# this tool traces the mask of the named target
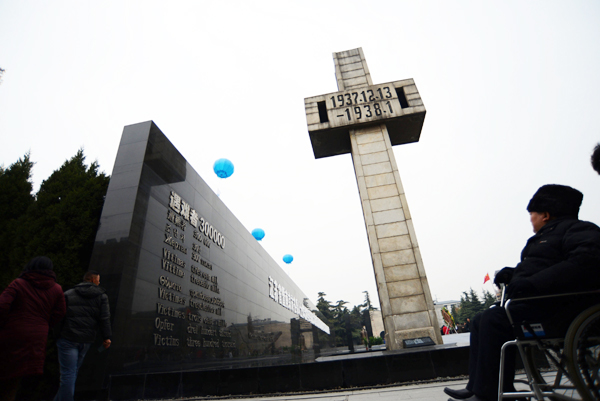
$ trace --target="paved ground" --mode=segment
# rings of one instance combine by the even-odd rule
[[[464,389],[467,383],[467,378],[462,379],[451,379],[433,382],[364,389],[346,390],[305,394],[292,394],[268,396],[246,397],[235,397],[235,401],[395,401],[408,400],[415,401],[419,400],[436,401],[447,401],[449,397],[443,392],[444,387],[450,387],[454,389]],[[224,400],[228,397],[200,397],[198,398],[187,398],[178,400],[194,401],[195,400]],[[515,383],[517,389],[522,390],[528,389],[524,384]],[[517,374],[516,379],[525,379],[525,374]]]
[[[260,396],[248,398],[236,397],[235,401],[383,401],[416,400],[447,401],[448,397],[443,391],[443,387],[450,387],[458,389],[465,387],[467,380],[456,380],[440,382],[434,382],[417,384],[375,388],[367,389],[345,390],[333,392],[324,392],[304,394],[291,394],[271,396]],[[197,398],[191,398],[177,399],[190,401],[197,400],[212,400],[227,399],[227,397],[201,397]]]
[[[449,344],[456,343],[457,346],[465,346],[470,344],[470,333],[462,333],[458,334],[450,334],[443,336],[442,337],[443,343],[445,344]]]

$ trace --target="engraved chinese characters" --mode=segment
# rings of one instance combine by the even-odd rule
[[[168,211],[167,219],[183,230],[185,230],[187,220],[194,228],[198,228],[200,233],[203,233],[206,237],[214,242],[224,250],[225,244],[225,237],[199,215],[195,209],[191,209],[190,205],[177,194],[171,190],[169,206],[172,210]],[[199,233],[194,231],[194,238],[199,239]],[[185,235],[182,233],[182,239],[185,240]]]
[[[329,327],[323,322],[304,305],[302,304],[280,284],[270,276],[268,277],[269,289],[269,297],[280,305],[294,313],[303,319],[311,323],[328,334],[330,333]]]
[[[220,318],[225,304],[217,295],[220,293],[217,276],[213,273],[213,264],[201,257],[213,243],[223,250],[225,245],[225,237],[219,232],[182,198],[174,190],[170,193],[164,233],[161,267],[166,274],[158,278],[158,289],[157,316],[154,322],[153,344],[157,347],[178,347],[182,346],[196,348],[234,348],[235,344],[227,327],[225,320]],[[193,231],[190,235],[185,232],[191,227]],[[178,336],[186,335],[185,340]]]

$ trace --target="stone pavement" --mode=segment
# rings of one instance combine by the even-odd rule
[[[392,386],[383,386],[375,388],[363,389],[349,389],[337,391],[298,394],[274,395],[270,396],[264,395],[246,398],[240,397],[231,398],[237,401],[388,401],[411,400],[447,401],[449,397],[443,392],[444,387],[451,387],[457,389],[464,388],[467,382],[466,378],[454,380]],[[229,399],[226,397],[197,397],[193,398],[180,398],[176,400],[194,401],[195,400],[216,400]]]
[[[450,334],[442,336],[443,343],[446,344],[450,344],[455,343],[457,347],[458,346],[466,346],[470,344],[470,333],[460,333],[456,334]]]
[[[247,398],[235,397],[235,401],[395,401],[408,400],[447,401],[449,397],[443,392],[444,387],[450,387],[454,389],[464,389],[467,383],[467,378],[457,378],[438,381],[433,381],[424,383],[377,387],[377,388],[346,390],[327,392],[265,396],[249,397]],[[177,400],[195,401],[198,400],[219,400],[229,399],[226,397],[200,397],[196,398],[186,398]],[[524,384],[515,383],[517,389],[522,390],[528,389]],[[516,379],[526,379],[525,375],[521,373],[516,375]]]

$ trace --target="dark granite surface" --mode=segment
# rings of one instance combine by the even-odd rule
[[[168,372],[177,372],[255,367],[313,362],[319,355],[321,344],[329,341],[328,335],[313,326],[315,317],[310,311],[316,308],[193,169],[152,121],[125,127],[108,190],[90,268],[99,271],[110,300],[114,335],[111,348],[103,353],[93,346],[79,376],[78,390],[92,390],[107,386],[110,375],[161,373],[160,381],[177,380]],[[151,394],[158,383],[145,384]]]

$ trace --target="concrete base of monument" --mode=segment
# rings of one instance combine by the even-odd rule
[[[390,347],[393,349],[402,349],[412,347],[408,344],[415,341],[419,342],[425,340],[428,345],[432,345],[438,343],[439,340],[442,340],[440,334],[436,333],[432,326],[427,328],[415,329],[407,330],[395,331],[393,336],[395,341],[394,347]]]
[[[138,374],[132,375],[112,375],[109,382],[108,395],[110,400],[177,398],[205,396],[216,396],[325,391],[339,389],[390,385],[410,382],[468,375],[468,361],[469,357],[468,334],[466,334],[466,345],[464,335],[444,335],[445,344],[390,351],[378,346],[368,352],[364,346],[357,346],[353,353],[346,349],[324,356],[318,357],[317,362],[304,364],[253,367],[249,368]]]

